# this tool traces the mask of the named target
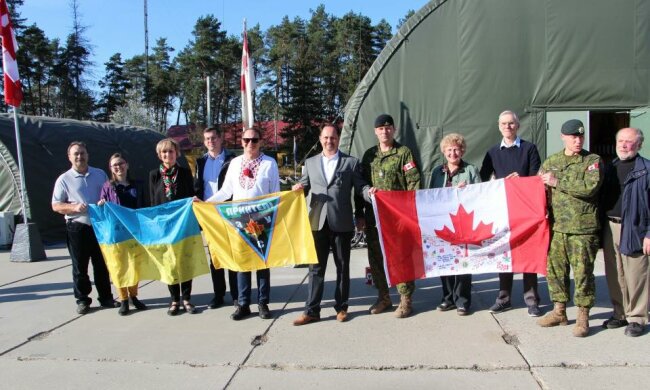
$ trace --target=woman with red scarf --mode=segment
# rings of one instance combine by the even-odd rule
[[[190,169],[177,165],[177,159],[180,155],[180,146],[176,141],[170,138],[166,138],[158,142],[156,149],[157,154],[161,162],[160,166],[156,169],[151,171],[149,177],[149,183],[151,206],[155,206],[172,201],[180,199],[194,196],[193,178]],[[190,314],[196,314],[195,306],[190,303],[192,286],[192,279],[181,283],[168,286],[172,301],[166,314],[173,316],[179,314],[180,300],[182,297],[184,310]]]

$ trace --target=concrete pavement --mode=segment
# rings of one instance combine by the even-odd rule
[[[609,315],[609,304],[601,257],[597,263],[597,303],[591,314],[591,335],[583,339],[571,337],[576,307],[569,307],[570,326],[542,329],[535,324],[536,319],[528,317],[521,296],[521,282],[515,282],[515,309],[493,316],[486,309],[493,303],[498,287],[497,275],[479,275],[474,277],[472,315],[459,318],[454,311],[438,312],[434,310],[441,297],[438,279],[418,280],[414,303],[415,315],[406,319],[395,319],[391,312],[371,317],[366,311],[375,299],[376,290],[365,283],[366,250],[352,251],[352,285],[349,322],[337,323],[333,306],[334,265],[330,261],[321,322],[295,328],[291,322],[302,312],[306,293],[306,268],[272,269],[272,321],[253,316],[240,322],[231,321],[232,305],[209,311],[206,306],[212,294],[208,275],[194,280],[193,301],[201,311],[196,315],[167,316],[168,293],[166,286],[158,282],[142,282],[139,296],[151,309],[120,317],[115,309],[96,309],[84,316],[76,315],[71,283],[71,266],[66,248],[48,248],[48,260],[34,263],[10,263],[8,251],[0,251],[0,389],[58,389],[81,388],[106,389],[193,389],[396,388],[574,389],[639,388],[647,384],[650,365],[650,336],[624,337],[623,329],[605,330],[599,326]],[[545,311],[550,309],[546,285],[542,278],[539,285]],[[398,294],[393,291],[393,301],[398,302]]]

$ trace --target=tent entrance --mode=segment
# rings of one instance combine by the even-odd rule
[[[617,130],[630,125],[630,112],[626,111],[546,111],[547,133],[547,157],[563,149],[563,144],[560,137],[560,130],[563,123],[570,119],[579,119],[585,124],[585,140],[584,149],[591,151],[601,156],[604,161],[610,161],[616,156],[615,149],[615,135]]]

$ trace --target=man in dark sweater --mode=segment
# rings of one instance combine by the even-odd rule
[[[499,116],[498,121],[499,129],[503,137],[502,141],[488,150],[484,158],[480,172],[482,181],[486,181],[492,178],[500,179],[502,178],[523,177],[536,175],[541,165],[540,157],[535,144],[522,140],[517,134],[520,125],[517,115],[511,111],[504,111]],[[495,303],[489,310],[493,313],[498,313],[508,310],[512,307],[511,298],[513,279],[513,273],[499,273],[499,293]],[[530,316],[537,317],[541,315],[539,307],[539,296],[537,290],[537,275],[533,273],[523,273],[524,298]]]

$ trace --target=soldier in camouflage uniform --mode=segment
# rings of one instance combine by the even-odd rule
[[[594,264],[599,245],[599,220],[597,211],[598,191],[603,181],[602,162],[599,156],[582,149],[584,141],[584,127],[581,121],[573,119],[564,123],[561,129],[564,150],[549,157],[542,165],[542,179],[550,193],[550,213],[553,233],[549,252],[547,268],[547,281],[551,300],[554,302],[554,310],[538,321],[539,326],[546,327],[561,325],[567,325],[566,304],[570,298],[570,269],[573,269],[575,286],[573,301],[578,308],[578,313],[573,333],[575,337],[586,337],[589,331],[588,317],[595,300]]]
[[[365,152],[362,159],[362,166],[364,177],[369,184],[373,187],[370,192],[373,193],[377,190],[416,190],[420,188],[420,173],[416,166],[411,150],[395,141],[394,136],[395,131],[393,117],[384,113],[375,120],[375,133],[379,141],[378,145],[372,147]],[[392,306],[384,267],[382,254],[372,206],[366,203],[366,236],[368,247],[368,257],[373,280],[378,290],[378,299],[370,308],[370,314],[378,314]],[[412,310],[412,295],[416,285],[413,281],[396,285],[401,297],[399,306],[395,313],[396,317],[401,318],[408,317]]]

